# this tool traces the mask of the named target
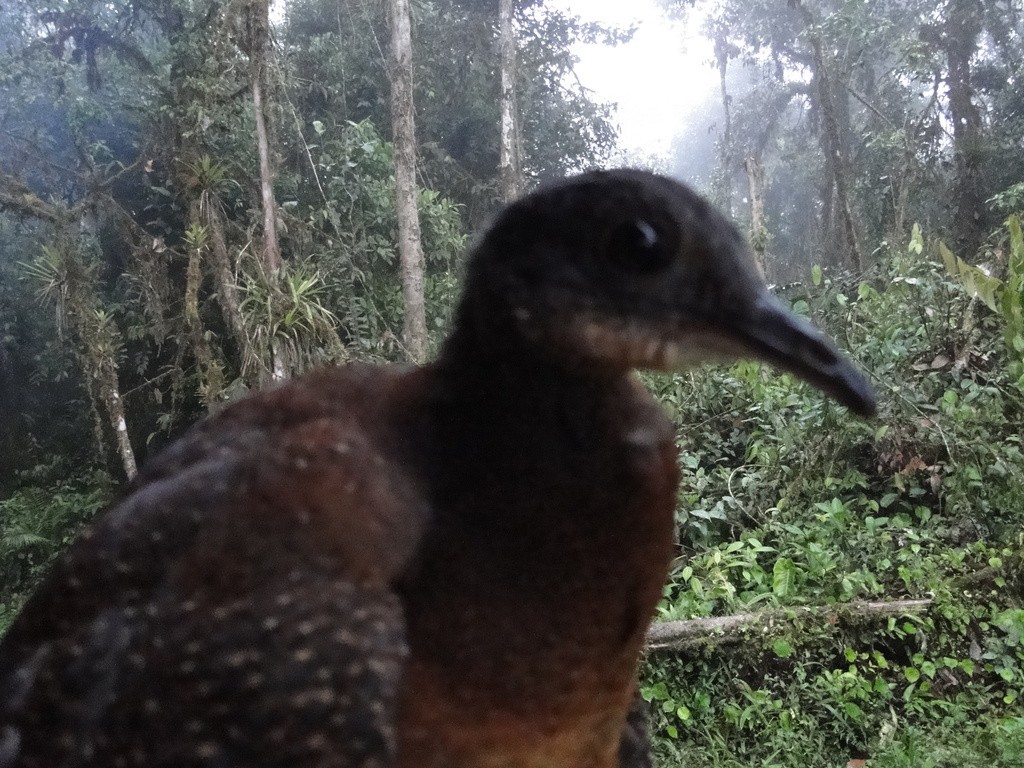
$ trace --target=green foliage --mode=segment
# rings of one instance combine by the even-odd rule
[[[112,481],[105,473],[95,473],[86,477],[68,479],[64,477],[66,469],[58,463],[51,466],[39,466],[21,476],[22,486],[0,501],[0,614],[0,635],[4,632],[24,601],[47,572],[54,559],[69,543],[77,530],[111,499]]]
[[[871,768],[943,768],[950,765],[959,768],[1015,768],[1024,762],[1024,718],[1016,717],[1004,720],[965,724],[962,728],[944,733],[926,732],[916,728],[910,729],[884,746],[871,760]]]
[[[1014,214],[1006,221],[1006,229],[1008,233],[1008,252],[1006,276],[1004,282],[999,310],[1006,325],[1005,335],[1013,360],[1013,373],[1018,374],[1018,385],[1024,391],[1024,236],[1020,217]]]
[[[464,220],[478,226],[500,205],[497,181],[500,114],[496,4],[440,0],[413,5],[414,76],[417,132],[421,142],[422,172],[430,187],[463,206]],[[576,44],[616,38],[615,34],[540,4],[517,2],[517,88],[522,122],[524,167],[529,176],[548,178],[600,163],[612,152],[615,135],[609,105],[598,104],[573,75]],[[322,0],[294,0],[288,3],[282,37],[284,51],[295,72],[293,98],[303,114],[323,120],[326,114],[341,123],[370,121],[381,131],[389,124],[389,88],[385,55],[388,28],[384,4],[327,3]]]
[[[984,747],[988,765],[1010,765],[1020,725],[1010,717],[1024,694],[1021,595],[1024,541],[1024,458],[1019,424],[1024,423],[1024,395],[1017,385],[1011,347],[1000,342],[1013,318],[981,308],[968,334],[963,323],[972,306],[970,286],[912,248],[858,284],[815,275],[818,287],[792,298],[794,309],[839,332],[853,357],[866,366],[882,396],[879,419],[863,423],[792,380],[747,363],[651,381],[677,419],[683,477],[678,516],[683,553],[666,589],[660,617],[674,619],[738,613],[763,608],[932,597],[936,604],[926,615],[867,621],[841,616],[834,626],[815,618],[786,620],[747,634],[740,646],[711,646],[705,654],[659,652],[648,659],[642,691],[655,716],[659,753],[665,766],[842,765],[852,759],[879,755],[883,765],[910,765],[908,754],[946,766],[945,755]],[[968,727],[984,716],[992,720],[992,733]]]
[[[1010,358],[1010,373],[1017,378],[1017,384],[1024,392],[1024,236],[1020,218],[1016,213],[1007,219],[1003,228],[997,236],[1006,252],[1006,274],[1004,280],[990,275],[987,270],[967,263],[951,252],[947,246],[940,241],[936,244],[948,274],[957,279],[970,296],[981,301],[992,311],[998,313],[1005,324],[1005,338]],[[921,242],[920,230],[915,224],[913,244]],[[1016,200],[1011,194],[1009,200]]]
[[[313,121],[318,143],[309,147],[317,177],[298,189],[294,213],[300,250],[330,279],[325,280],[325,302],[339,318],[341,334],[354,354],[389,358],[402,356],[397,344],[402,324],[401,286],[399,277],[392,147],[369,121],[328,126],[320,121]],[[419,190],[419,211],[427,274],[426,296],[429,328],[438,335],[446,328],[456,292],[456,260],[464,251],[466,240],[458,206],[434,190]]]
[[[267,378],[271,377],[274,364],[284,363],[292,371],[301,372],[317,365],[342,359],[344,355],[336,330],[336,318],[323,302],[325,288],[322,276],[308,262],[284,263],[276,275],[268,276],[260,260],[254,257],[246,260],[242,283],[244,295],[241,310],[253,352],[253,364],[260,366]]]

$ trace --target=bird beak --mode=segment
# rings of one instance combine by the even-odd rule
[[[726,362],[742,358],[762,360],[807,381],[861,416],[874,416],[877,404],[872,388],[862,373],[841,353],[827,336],[783,306],[774,296],[761,288],[754,298],[731,312],[713,317],[691,313],[681,325],[630,321],[612,321],[586,313],[574,316],[566,326],[566,348],[584,352],[587,359],[609,361],[613,366],[666,371],[679,370],[708,361]]]
[[[874,416],[877,405],[873,390],[864,375],[841,353],[827,336],[787,309],[773,295],[763,292],[748,307],[744,315],[727,323],[726,333],[751,356],[764,360],[809,382],[861,416]]]

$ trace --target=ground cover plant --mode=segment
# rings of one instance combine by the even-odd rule
[[[679,515],[683,555],[664,594],[662,619],[731,614],[772,607],[795,609],[768,625],[749,629],[741,640],[719,645],[714,638],[684,655],[658,650],[647,657],[643,695],[651,703],[663,765],[730,766],[882,765],[887,766],[1020,765],[1024,688],[1024,445],[1024,393],[1019,375],[1020,347],[1006,336],[1013,302],[1004,296],[1009,317],[982,307],[977,290],[941,264],[941,246],[918,237],[907,253],[897,253],[862,280],[828,279],[815,272],[816,286],[791,294],[796,306],[841,335],[872,376],[881,398],[881,414],[873,423],[855,420],[811,391],[748,364],[653,382],[677,417],[683,478]],[[925,612],[865,621],[840,607],[856,600],[885,601],[920,597],[933,601]],[[1016,258],[1023,252],[1013,223],[995,239]],[[837,607],[828,619],[795,610],[807,605]]]

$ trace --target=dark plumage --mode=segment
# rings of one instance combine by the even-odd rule
[[[244,399],[205,421],[148,465],[121,500],[83,534],[19,617],[0,647],[0,766],[282,766],[596,768],[645,762],[642,728],[624,725],[635,687],[637,657],[671,557],[677,473],[671,425],[630,372],[635,367],[665,369],[699,358],[744,355],[767,359],[812,381],[861,413],[874,408],[870,388],[825,338],[783,311],[764,292],[737,231],[691,191],[667,179],[634,170],[585,174],[532,194],[505,210],[475,249],[456,325],[437,362],[422,368],[353,366],[324,370]]]

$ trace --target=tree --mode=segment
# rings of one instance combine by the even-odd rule
[[[519,115],[515,83],[517,74],[516,67],[516,45],[513,18],[514,0],[499,0],[499,27],[501,90],[501,126],[499,174],[501,192],[503,200],[507,202],[513,200],[520,194],[522,186],[520,154]]]
[[[427,339],[424,300],[424,268],[417,198],[416,175],[416,141],[412,78],[413,74],[409,0],[390,0],[391,24],[390,52],[391,56],[392,120],[395,151],[395,187],[399,234],[399,248],[405,309],[403,329],[403,342],[411,359],[420,363],[426,357]]]
[[[865,265],[858,239],[857,226],[854,219],[851,188],[852,178],[848,147],[841,126],[841,118],[848,123],[848,116],[839,114],[839,105],[846,102],[838,98],[843,85],[833,82],[833,72],[824,55],[822,39],[816,28],[817,21],[801,0],[794,0],[792,4],[800,10],[806,26],[804,30],[812,52],[813,77],[816,87],[820,114],[823,151],[835,199],[835,207],[838,211],[841,250],[844,264],[859,271],[864,269]]]
[[[719,197],[726,216],[733,217],[733,203],[732,196],[733,188],[734,140],[732,126],[732,97],[728,91],[727,75],[730,57],[738,53],[737,49],[729,43],[726,32],[721,26],[712,22],[708,28],[713,40],[716,67],[719,75],[719,84],[723,118],[723,125],[719,142]],[[754,185],[752,180],[751,185],[752,194]],[[752,221],[751,230],[755,227]]]
[[[260,195],[263,217],[262,266],[266,279],[272,287],[276,286],[281,268],[281,255],[277,232],[277,207],[274,191],[274,174],[268,129],[266,97],[270,58],[269,0],[243,0],[239,12],[240,32],[238,36],[239,45],[249,59],[249,74],[259,166]],[[282,380],[290,375],[294,363],[287,360],[279,340],[275,337],[270,340],[271,363],[270,368],[272,380]]]
[[[4,7],[0,36],[0,257],[5,305],[0,311],[0,387],[18,404],[17,434],[32,435],[55,414],[71,415],[52,439],[27,441],[26,455],[0,461],[6,473],[70,450],[82,465],[114,457],[129,472],[126,447],[140,458],[209,409],[272,376],[352,354],[391,359],[405,354],[397,341],[404,318],[394,162],[397,147],[380,136],[389,123],[390,69],[381,47],[389,24],[384,5],[341,0],[328,15],[315,0],[290,1],[282,46],[273,46],[267,4],[261,0],[209,0],[188,4],[158,0],[114,0],[101,6],[79,0],[44,6],[19,0]],[[426,328],[440,332],[448,321],[466,224],[488,216],[499,200],[500,58],[498,3],[443,0],[418,7],[411,32],[420,41],[413,76],[421,136],[407,178],[413,181],[423,248],[423,299]],[[563,15],[543,13],[527,0],[512,5],[518,47],[513,86],[535,126],[520,126],[523,177],[539,178],[592,162],[612,137],[605,111],[569,80],[572,40],[603,34]],[[62,314],[63,334],[58,342],[50,314],[35,303],[39,280],[26,281],[16,258],[39,266],[48,251],[73,274],[88,273],[75,294],[95,312]],[[43,405],[49,392],[81,399],[77,408],[53,409]],[[88,449],[97,423],[106,450]],[[317,34],[298,30],[303,7]]]
[[[921,29],[922,39],[937,46],[946,55],[946,82],[953,139],[954,182],[952,186],[954,225],[953,239],[959,252],[969,260],[976,253],[987,230],[981,174],[983,146],[981,113],[976,103],[972,74],[972,59],[976,54],[983,21],[981,0],[949,0],[943,9],[943,21],[939,24],[924,24]]]
[[[122,344],[120,334],[112,316],[101,307],[96,284],[97,265],[83,257],[95,235],[91,230],[92,216],[37,200],[38,212],[47,210],[56,235],[54,244],[43,246],[36,259],[27,266],[27,273],[36,280],[40,298],[54,305],[58,315],[58,323],[69,327],[76,343],[86,389],[92,401],[101,403],[107,415],[125,476],[131,480],[137,473],[136,457],[131,443],[118,373]],[[79,238],[72,235],[75,219],[81,217],[83,224]]]
[[[482,225],[502,201],[500,181],[501,111],[501,38],[498,0],[442,0],[416,5],[411,35],[416,39],[414,85],[420,182],[460,204],[463,219],[469,229]],[[615,135],[608,105],[600,104],[573,78],[574,43],[623,39],[624,33],[607,30],[531,0],[514,0],[511,6],[516,47],[514,88],[518,111],[518,151],[523,186],[604,162],[613,148]],[[296,0],[288,5],[288,23],[282,35],[289,57],[295,62],[297,81],[310,84],[292,93],[301,113],[329,115],[340,121],[370,120],[378,126],[390,125],[390,73],[377,41],[386,39],[389,28],[385,4],[369,4],[346,0],[325,4],[326,0]]]

